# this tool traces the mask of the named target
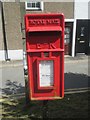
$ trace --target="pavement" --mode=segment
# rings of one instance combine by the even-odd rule
[[[0,81],[1,79],[0,84],[0,93],[3,95],[14,95],[22,93],[24,93],[25,89],[25,86],[24,73],[23,61],[7,61],[9,62],[4,61],[2,62],[0,62]]]
[[[81,74],[85,74],[85,75],[89,76],[89,56],[83,55],[79,56],[77,56],[73,58],[74,57],[66,56],[65,59],[65,67],[64,72],[67,73]]]
[[[89,56],[85,55],[78,55],[75,57],[74,58],[70,56],[65,55],[65,67],[64,71],[65,75],[65,94],[75,93],[79,92],[83,92],[87,91],[90,86],[89,81],[90,76],[89,74],[89,70],[88,72],[89,68],[88,66],[89,64]],[[2,95],[10,95],[15,96],[15,95],[19,96],[23,94],[25,94],[25,77],[27,77],[27,75],[24,75],[24,70],[23,61],[12,61],[8,62],[2,61],[4,62],[0,62],[0,81],[1,79],[0,86],[0,91]]]

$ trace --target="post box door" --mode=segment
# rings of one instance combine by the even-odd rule
[[[31,90],[32,94],[33,92],[32,96],[33,98],[36,97],[58,97],[56,98],[60,97],[60,87],[63,87],[59,84],[61,83],[60,78],[61,78],[60,71],[60,65],[59,60],[60,62],[59,52],[56,57],[56,55],[54,52],[53,55],[55,57],[49,58],[51,59],[47,58],[41,59],[43,58],[38,58],[38,56],[36,55],[37,58],[35,59],[34,57],[33,62],[33,64],[31,74],[33,74],[29,77],[31,78],[30,83],[32,87]],[[31,59],[30,62],[32,61]],[[57,57],[57,59],[55,58]],[[62,97],[62,94],[61,95]]]
[[[64,54],[63,49],[60,49],[61,45],[61,35],[62,35],[60,31],[58,32],[50,32],[42,33],[40,36],[36,33],[29,33],[28,40],[32,39],[33,40],[28,42],[30,43],[27,43],[28,49],[32,49],[29,51],[27,49],[28,55],[27,53],[28,59],[28,65],[30,80],[30,90],[32,95],[32,99],[50,99],[54,98],[55,99],[60,99],[60,95],[62,97],[64,93],[63,92],[63,80],[62,82],[63,74],[63,64],[64,58],[62,57]],[[48,35],[49,33],[49,37]]]

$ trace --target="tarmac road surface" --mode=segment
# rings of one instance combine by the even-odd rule
[[[86,89],[86,88],[90,87],[89,81],[90,75],[89,77],[89,73],[88,69],[89,71],[88,62],[89,64],[88,59],[89,61],[88,56],[79,56],[73,59],[71,58],[65,58],[65,89],[72,89],[81,88],[82,90],[82,88]]]
[[[76,91],[84,91],[88,89],[89,86],[90,88],[89,81],[90,76],[88,74],[88,56],[83,56],[85,57],[78,57],[74,58],[70,57],[65,57],[65,71],[64,69],[65,75],[65,91],[69,93],[69,92],[73,92],[72,93]],[[25,88],[24,73],[23,67],[23,63],[18,61],[17,63],[13,62],[15,63],[6,63],[1,66],[0,67],[0,80],[2,80],[0,84],[0,89],[3,89],[1,90],[0,91],[2,91],[2,93],[7,95],[23,93]]]

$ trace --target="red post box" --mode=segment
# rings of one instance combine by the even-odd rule
[[[26,14],[25,17],[25,23],[26,39],[26,43],[27,61],[28,66],[29,90],[29,94],[30,100],[45,100],[60,99],[64,97],[64,16],[65,15],[57,13],[59,14]]]

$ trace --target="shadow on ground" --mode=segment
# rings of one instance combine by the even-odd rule
[[[47,115],[48,117],[48,119],[55,118],[86,118],[84,119],[88,118],[88,92],[84,92],[86,93],[70,94],[65,94],[65,96],[62,100],[58,100],[48,101],[47,105],[48,109]],[[19,120],[18,119],[26,120],[36,118],[34,119],[41,118],[42,120],[43,108],[43,102],[41,101],[32,101],[27,105],[26,106],[25,97],[18,99],[6,99],[4,100],[2,105],[3,113],[3,119],[1,120],[4,120],[8,118]],[[65,89],[75,88],[80,87],[88,87],[90,85],[88,80],[89,80],[90,77],[86,75],[82,74],[66,73],[65,74]],[[12,83],[12,82],[8,80],[7,83],[7,88],[3,89],[3,93],[4,91],[7,95],[10,94],[15,94],[20,92],[22,93],[24,89],[20,84],[18,86],[17,84],[19,83],[15,82]]]
[[[90,87],[90,81],[89,83],[90,79],[89,81],[90,77],[90,76],[88,76],[84,74],[70,73],[65,73],[65,89],[81,88],[85,88]],[[25,87],[23,86],[19,83],[17,82],[19,81],[15,81],[13,82],[9,80],[7,80],[6,83],[6,87],[2,89],[2,94],[8,95],[12,95],[17,94],[25,93]],[[25,80],[27,79],[29,78],[25,78]]]
[[[71,73],[72,72],[68,73],[65,73],[65,89],[69,89],[78,88],[85,88],[90,87],[90,81],[89,83],[90,79],[90,76],[89,76],[85,74]]]
[[[59,119],[62,118],[82,118],[86,120],[87,117],[88,119],[88,93],[86,92],[87,93],[71,94],[65,95],[65,96],[62,100],[58,100],[48,101],[47,106],[47,112],[48,110],[47,115],[48,119],[55,118]],[[34,119],[41,118],[42,120],[43,116],[43,102],[41,101],[30,101],[32,102],[27,105],[25,103],[25,98],[20,98],[22,99],[14,100],[9,100],[11,101],[5,100],[2,105],[3,111],[3,119],[1,120],[5,120],[5,118],[10,118],[16,120],[20,119],[23,120],[28,120],[28,119],[32,120],[34,117]]]
[[[3,88],[2,91],[2,96],[3,94],[7,95],[11,95],[23,93],[25,92],[25,87],[23,86],[19,83],[17,82],[19,81],[15,81],[13,82],[9,80],[7,80],[6,83],[6,88]]]

